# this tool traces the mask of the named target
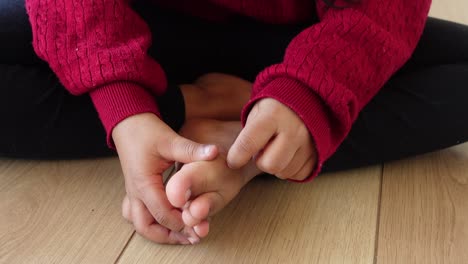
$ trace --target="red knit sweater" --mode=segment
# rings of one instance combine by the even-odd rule
[[[385,83],[410,57],[421,35],[429,9],[431,0],[364,0],[345,9],[328,8],[321,0],[316,0],[316,8],[321,22],[310,26],[293,39],[286,51],[283,62],[270,66],[259,74],[254,84],[252,98],[243,111],[242,117],[245,122],[249,110],[256,101],[266,97],[275,98],[295,111],[303,120],[314,139],[318,154],[318,165],[314,174],[318,173],[324,161],[330,157],[349,132],[360,111]],[[25,0],[33,32],[33,45],[38,56],[47,61],[65,87],[74,95],[89,93],[93,101],[108,134],[108,143],[112,142],[110,137],[113,127],[126,117],[143,112],[159,113],[151,94],[159,95],[167,88],[163,67],[146,54],[151,42],[151,35],[147,25],[130,7],[129,0]],[[159,4],[169,5],[199,15],[212,15],[217,17],[234,13],[245,15],[270,23],[293,23],[306,20],[311,14],[313,0],[157,0]],[[335,5],[347,5],[339,0]]]

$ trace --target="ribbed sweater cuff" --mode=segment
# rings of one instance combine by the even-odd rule
[[[136,114],[150,112],[159,116],[159,113],[157,105],[153,96],[143,88],[136,84],[129,82],[116,82],[98,88],[90,92],[90,95],[107,134],[107,143],[110,148],[115,149],[114,143],[112,139],[112,130],[118,123],[128,117]]]
[[[301,181],[289,180],[295,182],[308,182],[318,175],[322,168],[324,162],[328,157],[331,144],[330,123],[330,119],[325,105],[321,99],[308,87],[296,80],[284,77],[273,80],[264,87],[259,89],[259,93],[254,95],[244,108],[242,114],[242,123],[245,124],[249,112],[256,102],[264,98],[272,98],[277,100],[292,109],[302,120],[308,129],[313,139],[317,154],[317,162],[313,171],[309,177]]]

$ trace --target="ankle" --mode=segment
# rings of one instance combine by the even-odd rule
[[[251,84],[248,82],[236,77],[228,77],[223,75],[223,78],[219,77],[206,78],[193,84],[180,85],[181,91],[183,95],[185,103],[186,119],[197,118],[204,118],[228,121],[239,121],[242,109],[248,101],[250,97]]]
[[[185,114],[186,120],[202,118],[204,117],[203,108],[202,100],[203,96],[201,89],[193,85],[180,85],[181,93],[182,93],[185,105]]]

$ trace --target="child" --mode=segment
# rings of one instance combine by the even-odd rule
[[[175,133],[185,121],[194,118],[210,118],[230,120],[247,93],[217,80],[179,89],[171,83],[188,83],[203,73],[214,71],[230,73],[254,82],[251,97],[242,114],[245,126],[225,158],[233,171],[243,166],[254,156],[258,169],[277,176],[298,181],[309,180],[323,170],[334,170],[366,165],[429,151],[467,141],[466,102],[468,32],[465,26],[437,20],[426,21],[430,0],[407,1],[403,0],[317,1],[298,0],[252,1],[230,0],[171,1],[155,0],[155,6],[138,1],[132,6],[126,0],[78,1],[26,0],[26,6],[32,28],[32,38],[20,0],[6,1],[0,5],[0,33],[5,41],[1,48],[0,79],[3,86],[0,105],[4,128],[0,137],[0,151],[4,156],[26,158],[73,158],[111,155],[101,138],[106,137],[108,145],[117,150],[124,174],[127,194],[123,208],[131,208],[131,220],[140,234],[156,242],[165,243],[187,243],[187,237],[193,238],[193,232],[184,237],[179,231],[198,222],[200,226],[194,230],[200,237],[207,234],[207,226],[191,206],[181,213],[181,197],[188,188],[177,187],[197,166],[228,170],[219,166],[218,149],[211,145],[200,145]],[[188,164],[174,179],[168,200],[160,174],[175,161]],[[37,59],[30,45],[31,41],[38,56],[49,64]],[[188,197],[195,203],[203,194]],[[212,204],[205,203],[204,208],[211,208]],[[425,31],[415,51],[425,25]],[[74,95],[67,94],[61,85]]]

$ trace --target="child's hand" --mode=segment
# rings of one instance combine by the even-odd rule
[[[132,222],[137,232],[148,239],[158,243],[190,243],[187,239],[188,234],[182,235],[184,224],[181,217],[181,212],[170,204],[167,198],[163,181],[162,173],[176,161],[184,163],[205,160],[210,160],[216,157],[218,148],[200,145],[180,136],[176,133],[155,115],[150,113],[144,113],[127,118],[118,124],[114,129],[112,134],[119,156],[124,175],[127,195],[122,205],[122,213],[126,219]]]
[[[234,168],[239,168],[245,165],[252,157],[256,157],[256,165],[261,170],[282,179],[302,180],[308,177],[314,168],[316,163],[316,151],[311,137],[308,130],[300,118],[291,109],[274,99],[266,98],[256,103],[250,112],[245,126],[230,149],[227,157],[229,167]]]

